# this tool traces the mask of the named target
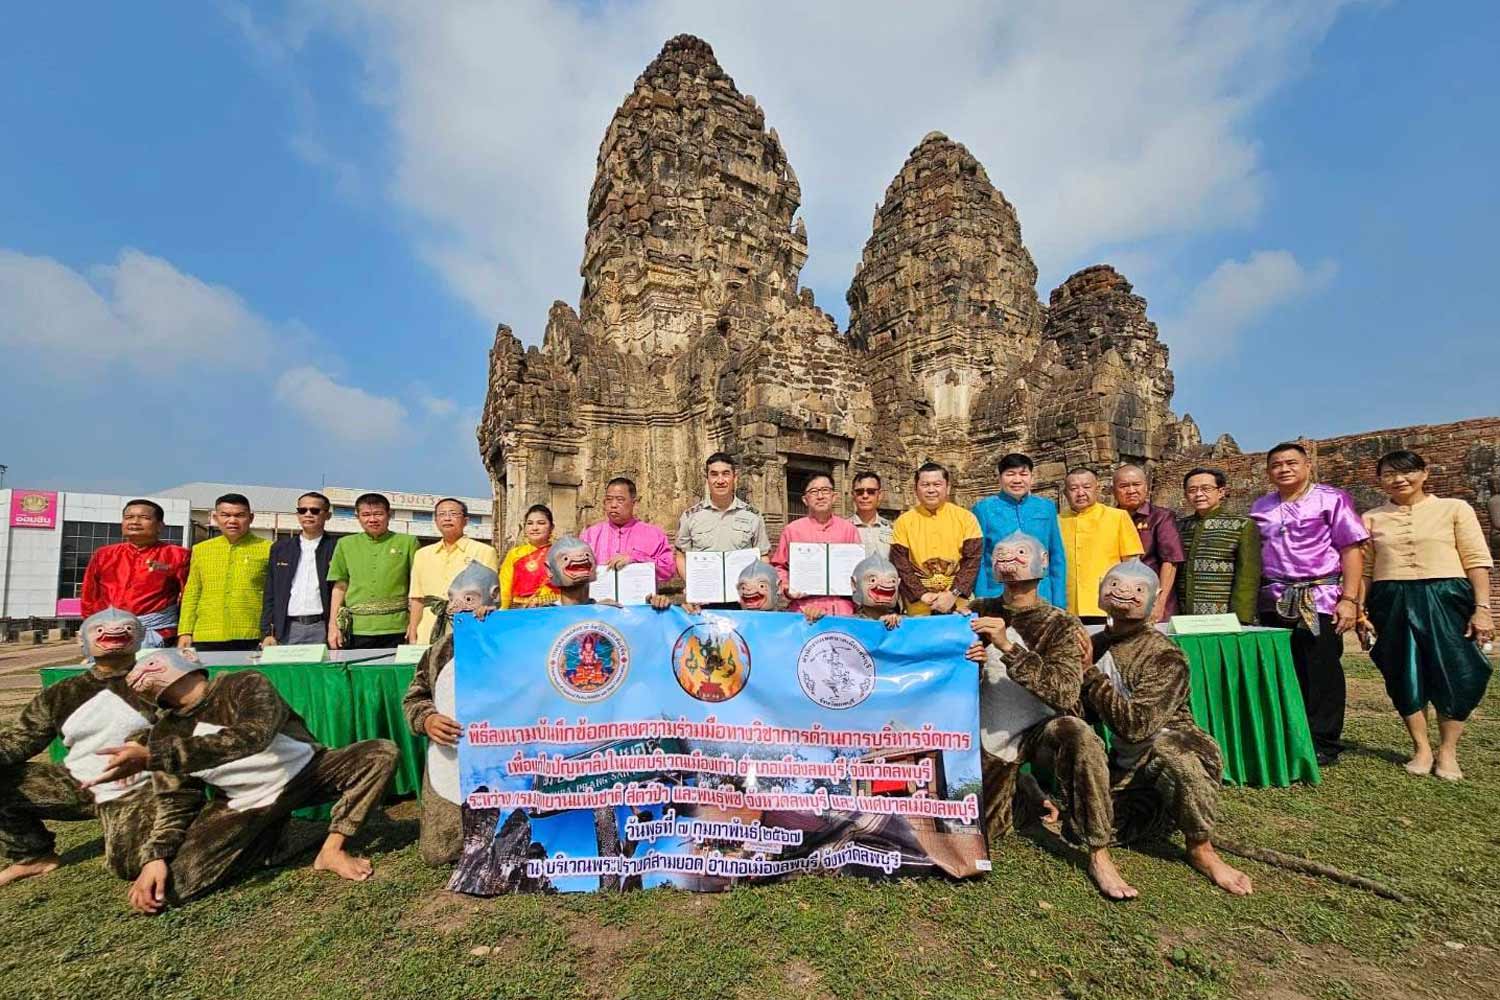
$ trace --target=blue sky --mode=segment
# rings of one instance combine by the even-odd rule
[[[1249,449],[1298,432],[1312,436],[1493,414],[1500,357],[1489,263],[1497,218],[1500,10],[1488,3],[1376,3],[1079,5],[824,6],[754,14],[688,3],[412,5],[368,1],[324,8],[312,4],[24,5],[6,13],[0,52],[0,349],[6,359],[0,402],[7,485],[133,492],[195,479],[290,485],[323,482],[438,492],[487,492],[472,433],[484,395],[486,353],[498,321],[535,343],[552,299],[577,300],[586,190],[607,118],[665,38],[684,29],[706,37],[741,88],[761,101],[802,182],[812,253],[802,279],[842,324],[848,282],[882,189],[924,132],[937,127],[969,145],[1016,207],[1046,293],[1078,266],[1111,260],[1137,285],[1173,352],[1178,412],[1191,412],[1209,439],[1227,430]]]

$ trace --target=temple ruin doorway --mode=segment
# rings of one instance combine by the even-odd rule
[[[786,521],[788,522],[807,515],[807,508],[802,496],[810,481],[816,476],[828,476],[833,482],[836,495],[841,490],[842,469],[829,460],[788,454],[785,459],[786,507]]]

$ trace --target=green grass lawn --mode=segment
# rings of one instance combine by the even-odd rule
[[[1308,856],[1385,882],[1413,899],[1403,905],[1338,885],[1246,862],[1257,892],[1245,900],[1223,896],[1179,861],[1180,841],[1152,853],[1120,851],[1119,866],[1144,894],[1134,904],[1109,904],[1092,891],[1075,855],[1044,835],[1014,837],[995,854],[993,874],[965,885],[926,880],[881,884],[825,876],[711,896],[658,891],[615,897],[515,897],[475,900],[442,892],[446,873],[426,868],[417,857],[415,804],[397,803],[359,844],[377,865],[373,882],[353,886],[301,868],[279,869],[158,918],[134,917],[125,906],[126,886],[105,872],[96,824],[66,824],[59,843],[68,865],[50,876],[0,891],[0,996],[18,998],[603,997],[1036,997],[1108,998],[1258,996],[1281,1000],[1394,996],[1493,997],[1500,993],[1496,900],[1500,893],[1500,730],[1496,686],[1465,740],[1465,783],[1412,778],[1399,769],[1405,734],[1368,662],[1351,657],[1350,751],[1318,788],[1224,791],[1222,832],[1231,839]]]

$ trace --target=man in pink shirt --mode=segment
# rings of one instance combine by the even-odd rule
[[[658,585],[672,578],[676,571],[673,550],[663,529],[635,518],[637,495],[635,483],[627,477],[617,476],[607,483],[603,502],[606,518],[584,530],[580,536],[593,552],[600,568],[616,570],[632,563],[649,562],[654,564],[656,580]]]
[[[853,523],[833,513],[834,489],[832,479],[824,474],[811,477],[803,496],[809,515],[791,522],[783,529],[769,561],[776,571],[789,600],[787,610],[796,611],[813,608],[832,615],[853,615],[855,610],[852,600],[848,597],[808,595],[787,591],[790,543],[796,542],[861,544],[859,533]]]

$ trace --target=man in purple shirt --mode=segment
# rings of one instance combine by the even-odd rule
[[[1185,553],[1176,524],[1176,512],[1169,508],[1153,506],[1149,501],[1149,486],[1146,472],[1138,465],[1128,464],[1120,467],[1114,472],[1112,484],[1116,505],[1129,513],[1138,532],[1144,551],[1141,561],[1159,575],[1160,595],[1152,614],[1152,622],[1159,622],[1171,617],[1176,611],[1175,581],[1180,564],[1185,561]]]
[[[1260,621],[1265,625],[1292,629],[1291,651],[1320,765],[1335,764],[1342,749],[1340,739],[1345,713],[1346,689],[1341,660],[1344,633],[1353,627],[1358,617],[1363,566],[1362,544],[1369,536],[1350,497],[1341,490],[1312,481],[1312,464],[1305,449],[1294,441],[1275,445],[1267,454],[1267,476],[1274,490],[1253,502],[1250,513],[1260,533],[1262,545],[1262,585],[1259,596]]]
[[[660,584],[672,578],[676,571],[674,555],[664,529],[637,519],[635,513],[637,494],[635,483],[627,477],[617,476],[607,483],[603,502],[606,518],[581,532],[580,537],[592,550],[600,567],[616,570],[632,563],[649,562],[654,564],[656,581]]]

